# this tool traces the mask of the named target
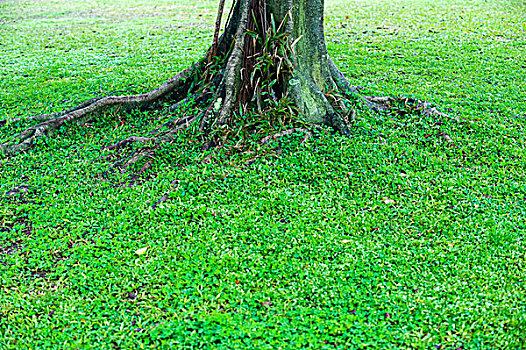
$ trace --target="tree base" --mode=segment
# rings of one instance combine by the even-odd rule
[[[246,133],[259,134],[261,143],[267,143],[276,134],[326,125],[346,136],[352,135],[350,125],[356,117],[356,104],[364,104],[370,109],[377,112],[387,111],[400,102],[406,103],[410,101],[386,97],[363,97],[346,79],[327,55],[323,35],[323,1],[311,0],[308,6],[304,0],[237,0],[224,34],[218,39],[218,32],[224,1],[221,1],[216,32],[213,44],[206,57],[189,69],[177,75],[159,87],[144,95],[100,97],[85,102],[76,107],[57,113],[27,118],[38,122],[8,142],[0,145],[0,153],[11,154],[29,149],[39,138],[52,136],[56,130],[65,125],[83,125],[99,117],[109,110],[124,113],[135,109],[144,110],[163,110],[170,104],[169,112],[180,112],[180,118],[165,124],[162,128],[153,131],[150,136],[134,136],[108,147],[109,150],[119,150],[134,143],[149,143],[156,144],[172,141],[182,129],[196,123],[205,149],[224,144],[228,139]],[[416,112],[438,117],[443,115],[428,104],[412,100]],[[295,5],[304,6],[304,17],[290,11]],[[193,114],[183,114],[190,107],[199,112]],[[5,125],[11,121],[0,121],[0,126]],[[453,141],[446,135],[449,143]]]

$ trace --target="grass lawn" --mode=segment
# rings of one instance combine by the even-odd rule
[[[218,158],[204,165],[202,152],[182,135],[181,140],[159,151],[152,169],[141,176],[113,171],[104,146],[133,135],[141,135],[161,124],[166,116],[151,113],[111,114],[87,127],[60,130],[59,137],[41,142],[28,152],[0,160],[0,349],[250,348],[385,349],[526,349],[526,4],[517,0],[327,0],[327,36],[329,52],[351,81],[366,94],[406,96],[430,101],[461,121],[438,121],[412,115],[390,117],[361,112],[349,139],[323,132],[301,145],[303,135],[293,135],[276,142],[267,156],[248,163],[243,157]],[[199,59],[211,41],[217,0],[185,0],[8,0],[0,2],[0,120],[60,110],[101,94],[146,92]],[[29,122],[16,122],[0,128],[0,143],[27,127]],[[438,133],[447,132],[457,147],[446,144]],[[153,210],[152,206],[167,193],[170,199]]]

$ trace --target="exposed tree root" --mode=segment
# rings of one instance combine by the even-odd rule
[[[71,124],[82,125],[92,120],[109,108],[116,107],[123,112],[138,108],[160,108],[164,102],[168,101],[173,98],[179,98],[186,93],[185,89],[188,85],[187,78],[191,73],[191,69],[181,73],[169,80],[158,88],[148,93],[140,95],[119,97],[115,96],[92,99],[66,111],[57,113],[37,116],[28,118],[28,120],[44,121],[27,129],[14,138],[12,142],[0,144],[0,152],[7,154],[25,150],[31,147],[38,138],[51,136],[57,129],[66,124]],[[10,121],[4,121],[5,124]]]
[[[173,190],[163,195],[151,208],[154,210],[160,205],[165,202],[170,198],[170,194],[171,194]],[[177,180],[172,181],[171,185],[175,188],[175,186],[179,184],[179,180],[175,179]]]
[[[158,138],[154,138],[140,137],[133,136],[114,144],[107,147],[105,148],[108,150],[119,150],[134,143],[143,143],[156,142]]]
[[[291,135],[298,132],[304,132],[306,135],[304,139],[302,140],[301,144],[305,143],[305,142],[311,138],[312,138],[312,133],[308,129],[302,128],[296,128],[292,129],[286,130],[285,131],[271,135],[268,136],[262,139],[261,142],[263,144],[268,144],[270,141],[275,140],[281,137]]]
[[[418,113],[428,118],[439,119],[445,119],[459,122],[459,118],[452,117],[440,111],[430,103],[410,98],[396,98],[388,96],[376,97],[369,96],[364,98],[379,109],[377,110],[387,112],[396,109],[397,104],[409,105],[411,107]],[[444,132],[440,132],[439,135],[450,147],[458,147],[454,141],[449,135]]]
[[[188,128],[194,121],[195,117],[191,115],[190,116],[186,116],[178,119],[170,121],[164,124],[160,127],[150,132],[150,135],[155,135],[156,138],[164,132],[167,136],[171,135],[184,128]],[[170,131],[165,131],[167,129]]]
[[[427,117],[434,117],[454,120],[455,121],[459,121],[459,119],[451,117],[448,115],[439,111],[438,109],[428,102],[416,100],[416,99],[400,97],[397,98],[388,96],[382,96],[378,97],[370,96],[364,98],[371,103],[375,104],[380,111],[387,111],[393,109],[397,103],[411,104],[411,105],[415,106],[415,110]]]

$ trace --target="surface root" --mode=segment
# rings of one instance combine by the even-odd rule
[[[41,123],[30,127],[17,136],[10,142],[0,144],[0,152],[8,154],[26,150],[32,146],[37,139],[51,136],[57,129],[66,124],[71,124],[82,125],[88,122],[109,108],[117,107],[119,111],[127,111],[136,108],[154,108],[162,106],[163,103],[175,96],[184,94],[187,78],[191,73],[191,69],[181,73],[169,80],[158,88],[142,95],[126,96],[119,96],[104,97],[92,99],[68,110],[58,113],[42,115],[26,118],[26,120],[32,120],[41,121]],[[13,119],[15,120],[3,121],[3,125],[22,119]]]

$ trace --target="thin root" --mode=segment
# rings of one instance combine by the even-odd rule
[[[301,143],[303,144],[304,143],[312,137],[312,133],[308,130],[304,128],[295,128],[287,130],[286,130],[282,132],[267,136],[260,141],[261,144],[268,144],[270,141],[275,140],[281,137],[291,135],[297,132],[303,132],[307,135],[306,136]]]
[[[145,143],[157,141],[157,139],[155,138],[139,137],[133,136],[110,146],[106,147],[107,150],[119,150],[133,143]]]

